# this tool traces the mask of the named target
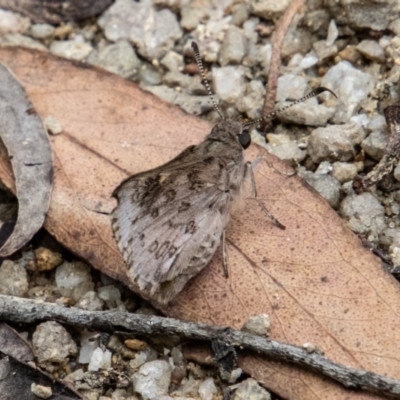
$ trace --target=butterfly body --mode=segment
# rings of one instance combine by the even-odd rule
[[[160,167],[133,175],[121,183],[112,195],[118,199],[118,205],[112,213],[112,226],[116,240],[127,264],[130,277],[139,287],[141,293],[161,303],[166,303],[181,291],[186,282],[201,271],[208,263],[220,244],[222,234],[228,222],[232,203],[239,194],[248,169],[244,160],[244,147],[248,146],[241,144],[243,124],[232,119],[224,119],[213,127],[212,131],[200,144],[188,147],[176,157]]]

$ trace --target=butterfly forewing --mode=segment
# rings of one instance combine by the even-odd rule
[[[220,141],[210,134],[202,144],[189,147],[174,159],[158,168],[134,175],[122,183],[113,194],[118,199],[118,205],[113,212],[112,225],[117,242],[128,266],[130,276],[138,285],[143,294],[165,304],[180,291],[188,280],[206,266],[220,243],[221,235],[228,221],[231,204],[240,189],[244,174],[243,151],[237,139]]]

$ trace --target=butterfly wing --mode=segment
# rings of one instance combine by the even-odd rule
[[[165,304],[182,289],[186,282],[206,266],[219,244],[222,233],[228,221],[230,206],[239,185],[232,185],[232,177],[240,184],[243,174],[240,163],[234,163],[228,167],[221,158],[211,157],[205,158],[201,155],[199,146],[192,146],[172,161],[156,169],[134,175],[122,183],[113,194],[118,200],[118,205],[113,212],[112,225],[117,242],[128,266],[130,275],[144,294]]]

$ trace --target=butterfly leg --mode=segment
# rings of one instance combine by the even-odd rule
[[[229,277],[228,262],[228,257],[226,247],[226,230],[224,229],[222,233],[221,241],[222,243],[222,252],[223,262],[224,274],[227,279]]]
[[[274,217],[265,206],[258,198],[257,194],[257,190],[255,181],[253,168],[253,164],[259,162],[259,159],[256,159],[254,163],[248,162],[245,165],[244,179],[245,179],[249,178],[251,183],[252,190],[252,194],[255,199],[258,203],[267,216],[271,219],[273,223],[281,229],[285,229],[285,227],[281,222],[280,224],[279,220]]]

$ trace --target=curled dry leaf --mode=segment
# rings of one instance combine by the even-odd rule
[[[262,161],[254,173],[260,198],[269,209],[287,228],[283,231],[275,227],[252,199],[247,200],[243,209],[232,218],[227,234],[230,277],[225,279],[218,249],[213,260],[163,312],[170,316],[239,328],[252,315],[269,314],[271,321],[271,338],[298,345],[312,342],[331,359],[344,364],[400,379],[400,362],[397,356],[400,334],[398,313],[400,298],[398,283],[382,266],[379,260],[364,248],[324,200],[298,177],[281,174],[287,167],[276,158],[262,153],[274,167]],[[112,238],[108,214],[116,204],[110,197],[114,188],[127,176],[165,163],[188,145],[199,143],[210,130],[210,124],[167,105],[119,77],[38,52],[8,48],[0,50],[0,57],[22,81],[41,116],[54,115],[63,127],[63,133],[51,138],[55,159],[55,178],[54,193],[45,226],[58,240],[97,268],[129,285],[124,264]],[[285,398],[299,400],[328,399],[374,399],[380,396],[348,391],[308,371],[243,353],[239,364],[245,371]],[[8,170],[0,153],[0,177],[8,186],[13,187]],[[250,160],[260,154],[254,145],[247,154]]]
[[[64,22],[80,20],[91,17],[99,14],[112,4],[113,0],[54,0],[50,1],[44,0],[0,0],[0,8],[9,9],[22,14],[32,19],[33,22],[40,23],[47,22],[55,25]]]
[[[8,256],[16,251],[29,241],[32,237],[42,226],[49,206],[53,179],[52,156],[49,140],[41,119],[37,114],[31,102],[27,99],[25,90],[5,66],[0,65],[0,136],[7,149],[14,173],[16,190],[19,203],[18,220],[11,235],[0,250],[0,257]]]

